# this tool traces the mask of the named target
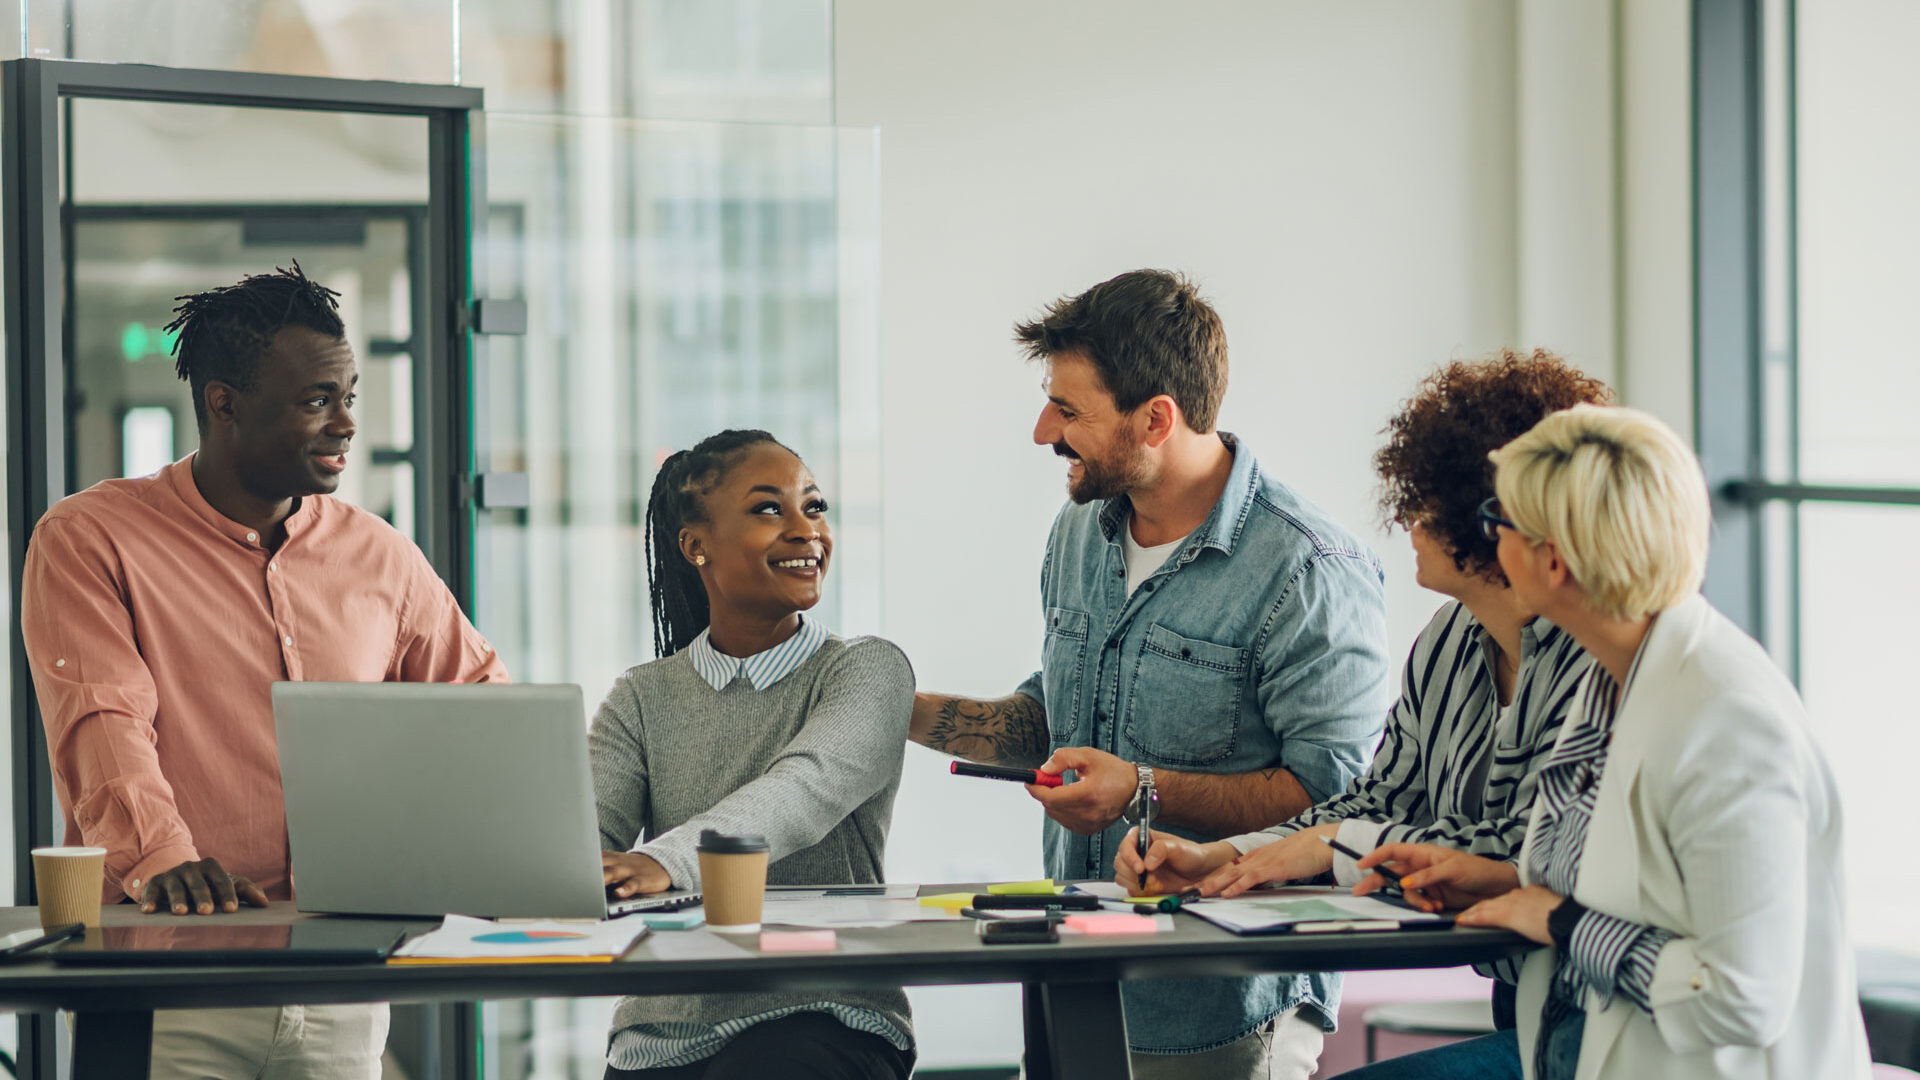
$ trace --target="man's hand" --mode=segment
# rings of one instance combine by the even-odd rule
[[[1426,912],[1468,907],[1519,888],[1518,870],[1512,865],[1437,845],[1396,843],[1379,846],[1356,863],[1360,869],[1376,871],[1356,884],[1354,894],[1364,896],[1388,884],[1380,868],[1383,863],[1391,863],[1391,873],[1397,876],[1409,903]]]
[[[1137,827],[1127,832],[1114,859],[1115,882],[1128,890],[1131,895],[1153,895],[1178,894],[1192,888],[1210,871],[1235,858],[1237,854],[1232,845],[1223,841],[1202,844],[1167,833],[1149,830],[1149,851],[1143,859],[1138,852]]]
[[[1456,922],[1461,925],[1503,928],[1514,931],[1539,944],[1551,944],[1548,917],[1565,900],[1562,896],[1536,883],[1477,903],[1456,917]]]
[[[141,891],[140,902],[142,914],[155,913],[164,903],[173,915],[232,913],[238,911],[241,901],[255,907],[266,907],[269,902],[263,891],[248,879],[228,874],[214,857],[184,862],[149,879]]]
[[[1057,774],[1073,769],[1078,775],[1077,781],[1055,788],[1027,785],[1028,793],[1044,807],[1046,816],[1078,835],[1090,835],[1102,831],[1119,818],[1138,785],[1138,772],[1134,765],[1114,755],[1088,747],[1068,747],[1056,751],[1039,767],[1041,771]]]
[[[1258,885],[1276,881],[1283,882],[1315,877],[1330,870],[1332,865],[1332,851],[1319,837],[1334,835],[1338,824],[1327,824],[1299,831],[1243,855],[1208,875],[1198,886],[1203,895],[1233,898]]]
[[[603,882],[612,888],[614,895],[624,898],[639,894],[649,894],[667,891],[672,885],[669,873],[654,858],[640,853],[602,851]]]

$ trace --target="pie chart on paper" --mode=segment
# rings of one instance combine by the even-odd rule
[[[566,940],[578,940],[588,938],[588,934],[584,932],[553,930],[529,930],[525,931],[505,931],[488,933],[475,936],[472,940],[478,943],[502,945],[533,945]]]

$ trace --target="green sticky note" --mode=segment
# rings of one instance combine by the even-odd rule
[[[1059,891],[1051,879],[1042,879],[1033,881],[992,884],[987,887],[987,893],[991,895],[1052,895]]]

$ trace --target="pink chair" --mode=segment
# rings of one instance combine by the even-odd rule
[[[1875,1080],[1913,1080],[1920,1077],[1920,1073],[1896,1065],[1881,1063],[1873,1063],[1871,1077]]]
[[[1345,975],[1336,1032],[1327,1036],[1316,1076],[1334,1076],[1367,1063],[1365,1014],[1376,1007],[1414,1002],[1489,1002],[1492,983],[1466,967],[1461,968],[1350,972]],[[1383,1028],[1376,1033],[1376,1055],[1383,1060],[1447,1044],[1465,1036],[1442,1037],[1402,1034]]]

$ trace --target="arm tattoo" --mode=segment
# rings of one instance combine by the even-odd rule
[[[1049,738],[1044,709],[1037,702],[1021,693],[997,700],[949,698],[941,702],[925,744],[932,749],[982,763],[1036,768],[1049,754]]]

